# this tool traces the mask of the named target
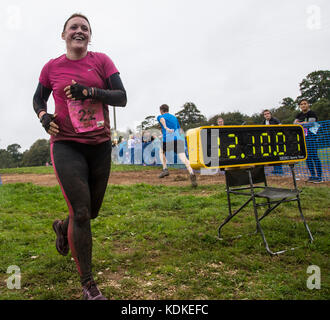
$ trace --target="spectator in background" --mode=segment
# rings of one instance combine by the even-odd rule
[[[112,148],[115,148],[117,146],[118,142],[117,138],[116,140],[115,138],[112,142]]]
[[[144,131],[142,134],[142,162],[145,167],[146,163],[150,164],[149,163],[149,157],[148,153],[145,158],[144,152],[145,148],[151,143],[151,135],[149,131]]]
[[[264,119],[263,124],[266,125],[277,125],[281,124],[279,120],[277,118],[273,117],[271,111],[267,109],[266,108],[263,112]]]
[[[310,109],[309,100],[303,99],[299,101],[299,106],[301,111],[296,117],[293,124],[300,124],[304,126],[306,139],[306,144],[308,156],[306,163],[311,175],[308,179],[307,182],[319,183],[322,182],[322,165],[317,153],[317,133],[320,126],[317,122],[318,120],[316,113]],[[315,173],[314,164],[316,169],[317,177]]]
[[[133,164],[134,164],[134,149],[135,141],[133,135],[129,135],[129,140],[128,138],[127,145],[130,159],[130,163]]]
[[[218,117],[217,120],[217,126],[224,126],[224,121],[222,117]]]
[[[271,111],[268,109],[264,109],[266,110],[263,110],[264,121],[263,122],[264,125],[281,125],[280,120],[276,119],[278,118],[273,117]],[[282,175],[283,173],[283,169],[282,165],[277,165],[273,167],[274,169],[272,173],[273,174],[278,175]]]
[[[126,142],[125,138],[121,137],[120,142],[118,145],[119,147],[119,157],[122,157],[123,159],[123,163],[127,164],[126,163],[128,162],[127,157],[128,157],[127,146],[127,140]]]

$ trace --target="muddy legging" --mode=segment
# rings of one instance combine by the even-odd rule
[[[83,285],[92,279],[92,269],[91,265],[92,253],[92,238],[90,220],[96,218],[101,206],[107,185],[110,172],[111,160],[111,142],[109,141],[96,145],[91,145],[83,144],[71,141],[56,141],[51,146],[51,156],[57,178],[69,209],[69,214],[68,218],[64,220],[63,229],[68,235],[68,240],[71,253],[76,263],[81,280]]]

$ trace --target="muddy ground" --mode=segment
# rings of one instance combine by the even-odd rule
[[[144,183],[152,185],[181,186],[189,186],[190,182],[187,171],[183,169],[178,169],[176,170],[170,170],[170,176],[160,179],[158,177],[160,171],[156,170],[136,171],[115,172],[111,172],[109,180],[109,184],[129,185],[139,183]],[[54,186],[58,184],[55,174],[1,174],[2,184],[21,182],[30,182],[37,185],[48,186]],[[214,175],[203,175],[197,174],[198,184],[200,185],[225,184],[224,173],[218,173]],[[290,177],[274,177],[270,176],[266,179],[268,180],[268,185],[273,185],[291,188],[293,187],[292,178]],[[309,183],[305,182],[305,177],[297,181],[298,186],[313,186],[317,187],[322,186],[330,186],[330,181],[319,184]]]

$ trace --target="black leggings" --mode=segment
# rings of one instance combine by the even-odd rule
[[[92,252],[92,238],[90,220],[96,218],[101,206],[109,178],[111,163],[111,142],[109,141],[96,145],[91,145],[83,144],[71,141],[56,141],[51,146],[51,156],[56,175],[69,209],[69,217],[64,220],[63,227],[64,232],[68,235],[68,240],[72,256],[74,257],[81,279],[83,285],[92,279],[92,270],[91,266]]]

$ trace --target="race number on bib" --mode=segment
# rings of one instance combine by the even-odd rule
[[[99,130],[104,128],[104,122],[103,103],[90,99],[83,100],[85,101],[79,100],[67,100],[68,109],[71,121],[73,126],[76,133],[81,133]]]

